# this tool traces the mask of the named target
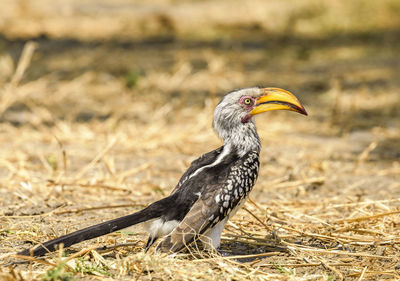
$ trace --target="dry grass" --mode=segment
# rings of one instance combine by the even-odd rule
[[[54,279],[71,276],[85,280],[398,280],[400,276],[400,158],[399,71],[399,41],[390,34],[381,35],[371,29],[371,38],[351,37],[308,42],[310,38],[293,42],[277,39],[265,47],[239,47],[228,40],[228,47],[208,45],[196,47],[182,43],[131,46],[128,50],[118,44],[93,46],[73,41],[67,49],[50,41],[21,45],[6,44],[0,58],[1,79],[0,112],[0,280],[39,280],[43,274]],[[16,260],[11,255],[30,246],[27,241],[38,243],[86,226],[130,213],[168,194],[193,159],[221,144],[210,128],[212,112],[220,94],[234,88],[259,84],[288,88],[301,98],[310,114],[308,118],[286,112],[274,112],[258,117],[257,122],[263,145],[260,175],[249,201],[227,226],[223,234],[223,249],[234,256],[224,257],[199,251],[194,247],[188,255],[165,256],[156,253],[144,254],[145,233],[137,227],[73,246],[67,257],[60,257],[60,253],[49,255],[45,260],[31,259],[29,263],[8,267],[7,263]],[[95,248],[105,245],[109,247],[105,252]],[[376,39],[389,44],[376,44]],[[24,45],[22,55],[17,51]]]
[[[85,41],[92,40],[109,40],[110,38],[126,40],[137,39],[141,40],[145,37],[160,36],[173,36],[188,38],[218,39],[225,38],[237,38],[246,33],[261,30],[274,34],[294,35],[298,34],[319,36],[325,33],[333,33],[369,31],[373,29],[389,29],[396,28],[400,23],[400,3],[396,0],[385,0],[373,1],[355,0],[351,1],[341,0],[332,1],[328,0],[310,0],[302,1],[288,0],[284,1],[236,0],[210,0],[204,1],[182,0],[158,0],[154,1],[138,0],[87,0],[83,1],[75,0],[37,0],[33,1],[21,0],[3,0],[0,15],[0,32],[11,38],[46,36],[53,38],[78,38]]]

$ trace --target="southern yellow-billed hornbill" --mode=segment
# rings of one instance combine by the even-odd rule
[[[294,95],[287,91],[276,88],[263,88],[254,87],[234,91],[227,94],[217,106],[214,113],[213,126],[215,130],[224,142],[223,146],[202,156],[193,162],[187,171],[183,175],[178,184],[169,196],[153,203],[141,211],[119,218],[101,223],[72,233],[44,243],[34,249],[21,251],[19,255],[29,255],[40,256],[55,250],[57,245],[62,244],[66,247],[90,239],[97,237],[140,223],[149,221],[149,238],[147,243],[146,250],[159,238],[163,238],[156,248],[163,252],[177,252],[195,240],[199,238],[207,245],[217,248],[220,244],[220,237],[225,224],[236,212],[245,201],[255,182],[258,174],[259,162],[260,142],[252,116],[263,112],[282,109],[295,111],[307,115],[306,111]]]

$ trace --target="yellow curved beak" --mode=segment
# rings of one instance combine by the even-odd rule
[[[250,115],[254,115],[268,111],[277,110],[288,110],[295,111],[304,115],[308,115],[304,108],[293,94],[288,91],[278,88],[262,88],[263,94],[258,98],[256,102],[256,106],[250,113]]]

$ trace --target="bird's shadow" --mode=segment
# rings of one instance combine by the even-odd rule
[[[220,253],[224,256],[244,256],[235,258],[236,261],[243,263],[251,262],[264,257],[262,255],[258,256],[253,256],[256,255],[277,252],[284,253],[288,253],[287,248],[283,246],[279,246],[275,245],[267,246],[252,245],[247,243],[239,242],[234,242],[221,244]]]

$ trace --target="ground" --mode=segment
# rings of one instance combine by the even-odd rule
[[[6,280],[67,280],[71,278],[82,280],[398,280],[400,275],[400,26],[395,16],[400,11],[396,1],[383,1],[364,6],[358,1],[339,1],[331,7],[325,2],[303,1],[300,14],[272,0],[268,7],[280,10],[279,25],[273,26],[256,12],[251,22],[241,21],[240,12],[228,19],[213,10],[230,6],[224,1],[209,1],[210,12],[199,9],[197,1],[158,1],[148,7],[143,1],[135,10],[129,1],[101,1],[98,7],[90,1],[85,4],[70,0],[65,2],[40,0],[37,5],[25,6],[23,1],[5,1],[7,15],[0,23],[0,87],[0,277]],[[280,87],[295,93],[310,114],[306,117],[292,112],[269,112],[256,118],[262,146],[260,175],[249,200],[223,231],[222,249],[234,256],[224,257],[191,249],[191,253],[173,256],[142,252],[147,237],[140,226],[131,228],[73,246],[66,253],[67,259],[57,252],[44,259],[10,267],[9,263],[21,260],[11,255],[35,244],[93,224],[131,213],[169,194],[191,161],[222,144],[211,128],[212,112],[221,96],[233,89],[255,85]],[[182,24],[180,16],[185,9],[193,16],[187,25]],[[358,23],[372,13],[376,15],[365,26]],[[120,20],[113,24],[105,7]],[[63,17],[53,16],[60,4]],[[339,13],[344,15],[341,22],[334,19]],[[104,246],[112,247],[105,251],[95,249]],[[127,24],[129,16],[140,15]],[[365,10],[357,16],[357,7]],[[210,16],[207,21],[197,14]],[[91,17],[94,12],[100,22]],[[316,13],[309,16],[304,10]],[[196,15],[204,21],[196,21]]]

